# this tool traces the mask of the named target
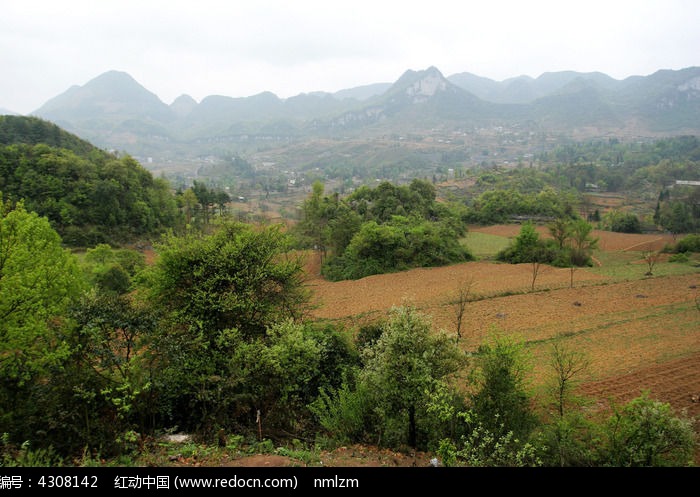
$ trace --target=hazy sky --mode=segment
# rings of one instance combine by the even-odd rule
[[[378,82],[394,82],[408,69],[421,70],[434,65],[446,76],[466,71],[498,81],[523,74],[535,77],[552,70],[600,71],[620,80],[632,75],[648,75],[660,69],[677,69],[700,65],[700,1],[696,0],[498,0],[470,1],[424,0],[281,1],[149,0],[0,0],[0,108],[28,114],[73,85],[83,85],[108,70],[125,71],[168,104],[184,92],[199,101],[210,94],[243,97],[269,90],[282,98],[313,91],[333,91]]]

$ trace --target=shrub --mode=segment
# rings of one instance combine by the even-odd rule
[[[700,234],[690,234],[679,240],[676,246],[676,252],[681,253],[689,252],[700,253]]]

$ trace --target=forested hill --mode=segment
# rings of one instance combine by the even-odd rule
[[[24,202],[25,208],[48,218],[65,243],[72,246],[92,246],[98,243],[116,243],[135,238],[148,237],[176,224],[178,214],[174,197],[167,182],[155,177],[132,157],[108,153],[52,124],[33,117],[1,116],[0,121],[0,191],[3,201]]]
[[[77,155],[84,156],[100,150],[91,143],[82,139],[75,135],[70,133],[53,123],[40,118],[9,115],[2,115],[0,119],[0,145],[21,144],[35,145],[41,143],[51,146],[70,150]]]

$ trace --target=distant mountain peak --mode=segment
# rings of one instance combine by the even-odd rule
[[[196,108],[197,104],[196,100],[189,95],[183,94],[176,98],[170,105],[170,107],[175,114],[180,117],[187,116],[192,110]]]
[[[92,79],[82,86],[72,86],[64,93],[48,101],[39,109],[33,113],[44,118],[60,122],[65,121],[69,122],[82,119],[90,120],[99,115],[123,116],[128,119],[135,118],[152,119],[156,121],[168,121],[172,116],[170,108],[165,104],[153,93],[145,88],[127,73],[122,71],[110,70]]]
[[[422,76],[405,90],[408,96],[430,97],[434,95],[439,91],[443,91],[447,90],[449,83],[436,67],[431,67],[423,72]]]
[[[436,67],[432,66],[425,70],[419,71],[407,70],[393,86],[391,92],[396,94],[401,92],[414,101],[414,103],[421,103],[441,92],[444,92],[455,86],[448,81]]]

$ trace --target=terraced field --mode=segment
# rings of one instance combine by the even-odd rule
[[[456,334],[455,301],[460,288],[468,288],[470,299],[466,308],[460,343],[467,350],[475,350],[491,333],[508,333],[523,340],[532,359],[531,381],[535,392],[542,392],[550,373],[547,364],[551,345],[557,341],[584,352],[592,363],[583,377],[582,392],[601,408],[629,400],[648,390],[653,397],[670,404],[677,412],[700,418],[700,266],[696,260],[681,264],[661,259],[654,268],[652,277],[645,276],[644,252],[659,249],[673,240],[670,236],[633,235],[596,231],[594,235],[600,237],[597,267],[577,269],[573,274],[567,269],[543,267],[536,278],[535,290],[531,292],[532,264],[508,265],[483,260],[439,268],[426,268],[369,277],[354,281],[329,282],[318,277],[318,266],[310,263],[308,284],[314,295],[316,319],[344,323],[349,330],[384,317],[393,305],[410,304],[432,317],[434,329]],[[517,236],[520,226],[483,227],[479,232],[506,238]]]

